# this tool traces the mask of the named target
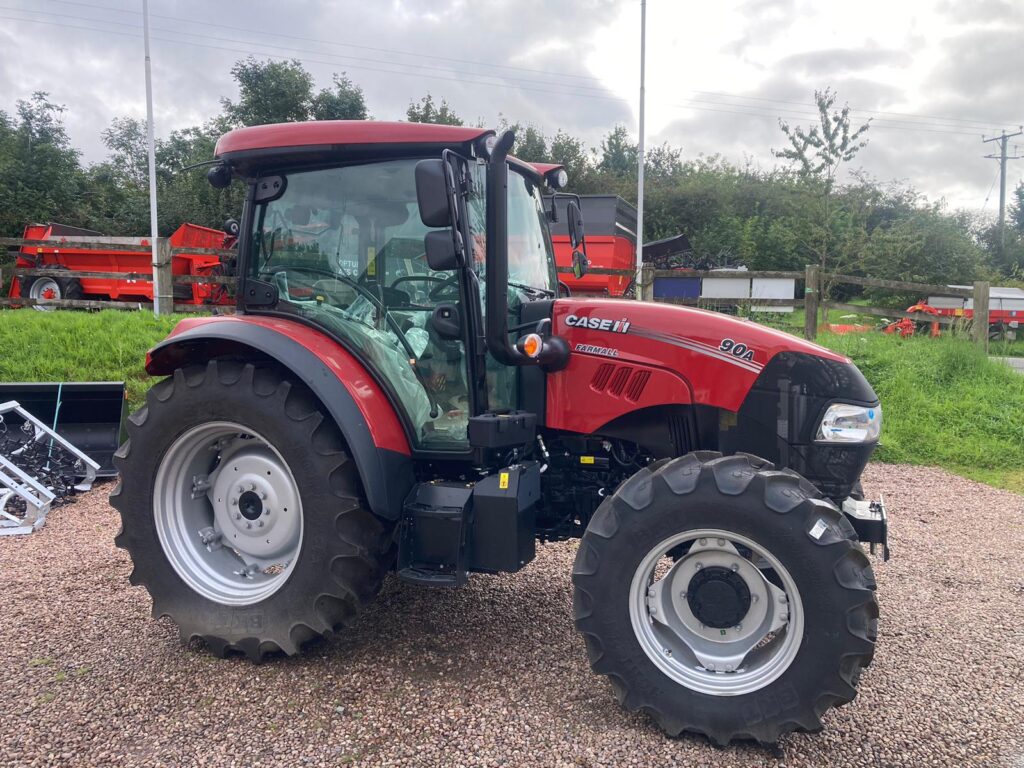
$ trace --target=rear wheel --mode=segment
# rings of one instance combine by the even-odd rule
[[[25,278],[19,291],[22,296],[40,301],[79,300],[84,296],[81,282],[73,278],[55,278],[47,276]],[[57,307],[37,304],[32,307],[38,311],[53,311]]]
[[[819,730],[824,711],[852,700],[861,669],[871,663],[878,619],[872,571],[848,521],[805,480],[752,457],[700,453],[653,465],[637,473],[600,506],[583,537],[573,571],[575,621],[585,640],[593,669],[609,678],[621,703],[629,710],[648,712],[670,736],[686,731],[702,733],[721,745],[740,738],[770,743],[791,730]]]
[[[144,585],[152,595],[154,616],[167,615],[177,623],[183,640],[202,638],[217,655],[238,649],[255,660],[272,651],[297,652],[304,642],[342,629],[378,591],[392,552],[390,529],[364,507],[355,472],[336,425],[324,417],[311,393],[277,368],[213,361],[206,366],[180,369],[150,390],[145,407],[129,417],[129,439],[114,459],[122,479],[110,499],[123,518],[117,545],[128,550],[134,563],[131,583]]]

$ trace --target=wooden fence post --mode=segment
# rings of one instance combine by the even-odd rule
[[[973,285],[973,337],[976,343],[987,353],[988,349],[989,329],[989,303],[991,287],[989,281],[975,281]]]
[[[821,271],[819,265],[807,265],[805,269],[805,321],[804,328],[805,338],[812,341],[816,340],[818,329],[818,311],[821,286]]]
[[[641,277],[639,297],[642,301],[654,301],[654,269],[652,265],[644,264],[641,269]]]
[[[171,246],[169,238],[160,237],[157,244],[158,252],[157,263],[153,265],[154,313],[161,315],[167,315],[173,313],[173,287]]]

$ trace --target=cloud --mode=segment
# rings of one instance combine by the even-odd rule
[[[861,48],[843,48],[821,49],[788,56],[779,62],[779,66],[788,70],[817,77],[863,71],[885,66],[906,66],[914,60],[909,52],[902,50],[885,50],[871,45]]]
[[[818,0],[720,0],[716,3],[648,3],[648,141],[681,144],[686,157],[720,152],[738,163],[748,156],[766,168],[776,163],[769,150],[782,144],[777,117],[804,124],[813,118],[812,91],[830,85],[861,116],[875,115],[870,144],[859,160],[880,179],[907,178],[933,198],[945,196],[957,204],[981,206],[994,170],[979,140],[980,133],[1021,122],[1024,102],[1024,2],[991,0],[968,4],[951,0],[860,0],[856,10]],[[237,96],[229,68],[244,56],[299,58],[323,88],[334,72],[344,72],[365,90],[369,109],[376,119],[401,119],[409,102],[431,92],[470,122],[496,123],[501,116],[553,133],[561,128],[595,146],[617,122],[635,128],[639,46],[639,8],[635,0],[493,0],[472,3],[467,0],[289,0],[288,4],[231,1],[165,0],[152,4],[153,72],[158,134],[203,122],[220,111],[220,98]],[[140,16],[134,3],[104,10],[97,5],[47,0],[8,0],[22,10],[0,12],[0,109],[11,112],[16,100],[42,89],[67,106],[67,129],[88,162],[103,159],[100,132],[117,116],[145,117]]]

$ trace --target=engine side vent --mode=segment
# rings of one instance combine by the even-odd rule
[[[615,368],[614,364],[604,363],[599,366],[592,379],[591,386],[595,391],[603,391],[607,385],[609,379]]]
[[[626,398],[633,402],[637,402],[640,398],[647,383],[651,375],[649,371],[639,370],[632,377],[626,390]]]
[[[612,395],[617,396],[621,395],[633,370],[631,367],[619,367],[616,371],[609,385],[608,390]]]

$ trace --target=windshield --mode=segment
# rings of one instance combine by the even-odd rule
[[[513,290],[509,292],[513,304],[516,296],[525,299],[541,293],[553,295],[557,292],[557,280],[554,268],[554,257],[539,188],[514,168],[510,167],[508,181],[508,265],[509,283]],[[470,227],[472,231],[475,270],[483,283],[485,275],[486,224],[485,209],[485,167],[477,164],[473,170],[473,182],[469,198]]]

